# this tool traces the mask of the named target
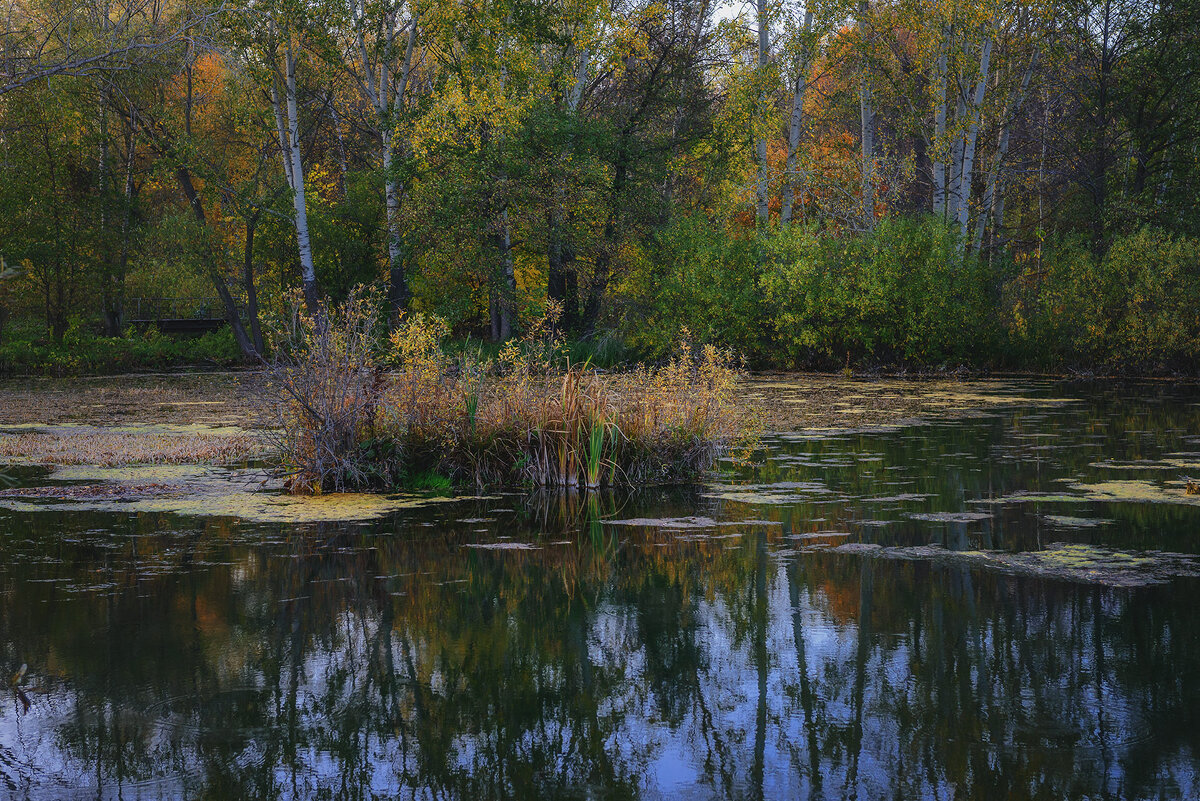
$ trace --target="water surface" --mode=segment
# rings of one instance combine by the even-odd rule
[[[1109,586],[1086,578],[1006,572],[954,560],[843,545],[1035,552],[1066,541],[1132,553],[1200,551],[1200,505],[1097,500],[1077,487],[1121,480],[1174,491],[1200,461],[1195,387],[1145,384],[1113,387],[1029,385],[1025,394],[1075,402],[1015,403],[970,419],[832,436],[778,434],[757,467],[733,469],[697,490],[569,498],[509,494],[412,509],[369,523],[288,525],[117,511],[0,512],[0,667],[9,675],[0,712],[0,798],[328,798],[1167,799],[1200,798],[1200,579],[1167,573],[1148,586]],[[11,471],[20,482],[46,483],[41,471]]]

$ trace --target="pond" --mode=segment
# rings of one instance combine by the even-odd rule
[[[382,517],[354,522],[276,523],[108,507],[14,504],[0,513],[0,665],[6,671],[0,715],[0,797],[41,799],[560,798],[1158,799],[1200,797],[1200,515],[1200,496],[1187,493],[1188,475],[1200,476],[1199,390],[1184,385],[1030,385],[985,413],[879,430],[771,435],[758,465],[733,468],[697,490],[571,497],[503,493],[400,508]],[[44,469],[24,467],[8,473],[25,486],[50,483]]]

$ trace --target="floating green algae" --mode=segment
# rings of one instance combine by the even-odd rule
[[[167,475],[155,472],[157,468],[84,468],[59,471],[52,475],[107,481],[97,486],[112,486],[115,491],[105,498],[99,493],[79,493],[76,484],[11,490],[10,497],[0,498],[0,509],[23,512],[68,511],[99,511],[133,513],[163,513],[202,517],[229,517],[256,523],[309,523],[368,520],[383,517],[401,510],[458,500],[458,498],[360,493],[344,493],[315,496],[290,495],[283,492],[279,480],[260,470],[244,470],[193,467],[175,472],[170,485],[146,484],[147,477]],[[49,499],[44,503],[30,503],[30,498]]]
[[[1013,553],[997,551],[952,551],[937,545],[887,547],[871,543],[847,543],[839,546],[810,546],[802,550],[857,555],[865,557],[917,561],[926,561],[988,569],[1015,575],[1025,575],[1118,587],[1137,587],[1165,583],[1176,577],[1200,576],[1200,556],[1158,551],[1128,552],[1080,543],[1052,543],[1042,550]]]
[[[1091,518],[1060,515],[1044,515],[1043,519],[1052,524],[1065,527],[1085,528],[1096,527],[1113,523],[1115,521],[1104,518]]]
[[[708,498],[757,505],[770,505],[803,502],[836,500],[841,496],[819,482],[780,482],[769,484],[725,485],[714,485],[701,496]]]
[[[925,512],[921,513],[910,513],[905,516],[910,519],[919,521],[951,523],[970,523],[990,519],[992,514],[978,512]]]
[[[1169,457],[1157,460],[1136,460],[1122,461],[1108,460],[1089,463],[1089,466],[1094,468],[1122,470],[1200,470],[1200,462],[1193,458],[1189,459]]]
[[[1183,482],[1173,482],[1178,486],[1161,486],[1145,480],[1119,480],[1094,483],[1070,482],[1066,486],[1076,494],[1061,493],[1017,492],[993,498],[977,499],[975,503],[1027,503],[1031,502],[1062,503],[1111,502],[1170,504],[1200,506],[1200,495],[1188,495]]]
[[[173,482],[200,479],[213,474],[216,469],[199,465],[177,464],[152,464],[120,467],[106,467],[90,465],[66,465],[55,468],[48,478],[58,481],[107,481],[144,483],[157,482]]]
[[[689,516],[685,517],[610,519],[603,520],[605,524],[613,525],[673,530],[700,529],[734,526],[781,526],[781,522],[758,519],[748,520],[734,520],[718,521],[706,516]]]
[[[1200,495],[1189,495],[1183,486],[1176,488],[1160,486],[1147,481],[1135,480],[1101,482],[1092,484],[1074,483],[1069,485],[1070,489],[1084,493],[1087,500],[1125,502],[1162,503],[1200,506]]]

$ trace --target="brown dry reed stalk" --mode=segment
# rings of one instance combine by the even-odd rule
[[[667,365],[607,375],[585,365],[570,365],[556,325],[555,306],[520,339],[508,342],[495,362],[449,357],[441,346],[449,331],[444,321],[422,314],[407,314],[385,342],[379,335],[379,305],[374,296],[355,291],[341,308],[313,316],[296,311],[293,328],[270,371],[278,411],[277,444],[293,491],[311,493],[396,487],[411,478],[431,473],[482,487],[513,484],[575,489],[691,482],[705,474],[719,455],[732,449],[748,452],[757,438],[753,417],[735,400],[740,372],[731,353],[709,346],[696,349],[684,339]]]

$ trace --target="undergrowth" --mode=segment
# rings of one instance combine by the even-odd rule
[[[441,319],[417,313],[405,317],[386,340],[382,335],[378,304],[372,295],[355,291],[343,306],[312,315],[296,310],[291,327],[278,341],[270,378],[277,409],[277,445],[294,492],[311,493],[437,485],[442,482],[488,486],[520,484],[537,487],[580,488],[685,483],[699,478],[722,452],[753,445],[756,427],[751,416],[734,401],[740,371],[730,353],[708,346],[696,350],[684,339],[666,364],[606,375],[587,363],[571,363],[567,346],[556,332],[556,309],[492,358],[464,351],[451,356],[443,347],[449,329]]]

